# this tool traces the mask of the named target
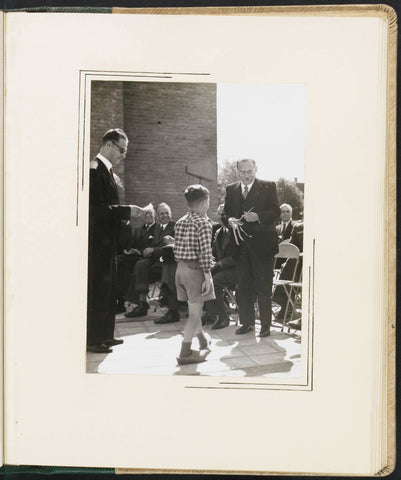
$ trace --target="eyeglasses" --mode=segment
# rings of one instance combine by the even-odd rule
[[[111,140],[112,143],[118,148],[120,153],[123,154],[125,154],[127,152],[127,148],[122,147],[113,141]]]

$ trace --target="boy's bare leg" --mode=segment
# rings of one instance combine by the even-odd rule
[[[189,342],[191,343],[193,338],[197,332],[197,330],[201,324],[201,318],[203,306],[203,302],[189,303],[188,301],[188,318],[185,325],[183,333],[183,342],[187,343]]]
[[[183,340],[179,357],[177,358],[178,364],[194,363],[198,363],[205,360],[209,349],[208,341],[204,335],[203,336],[201,321],[201,316],[203,308],[203,302],[198,303],[188,303],[188,307],[189,313],[187,321],[184,328],[183,336]],[[195,335],[197,335],[199,342],[201,351],[191,349],[192,340]]]
[[[209,349],[210,338],[207,338],[203,330],[201,318],[200,318],[196,328],[195,331],[195,335],[197,336],[199,343],[200,349]]]

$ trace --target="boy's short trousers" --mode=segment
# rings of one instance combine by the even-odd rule
[[[204,278],[204,274],[197,261],[178,261],[175,279],[177,291],[177,299],[180,301],[187,301],[190,303],[198,303],[210,300],[215,299],[213,281],[209,290],[205,295],[201,295],[202,285]]]

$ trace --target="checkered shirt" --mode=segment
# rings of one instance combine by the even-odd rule
[[[175,237],[174,252],[176,260],[198,260],[201,268],[204,272],[210,272],[212,261],[212,250],[211,246],[212,236],[212,227],[210,221],[207,217],[202,217],[193,212],[189,212],[178,220],[175,226]]]

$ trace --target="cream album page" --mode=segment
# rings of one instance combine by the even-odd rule
[[[387,465],[387,421],[385,405],[377,392],[387,392],[385,362],[388,241],[387,218],[386,111],[388,16],[372,10],[369,14],[261,14],[243,13],[159,15],[126,14],[6,13],[6,249],[5,350],[6,464],[133,468],[144,471],[294,472],[360,474],[375,473]],[[302,285],[295,293],[293,309],[302,317],[302,329],[288,331],[276,323],[267,339],[252,334],[236,335],[234,323],[221,330],[212,330],[212,352],[200,366],[176,366],[176,350],[185,320],[161,327],[150,316],[142,321],[116,316],[116,332],[125,342],[108,354],[86,353],[88,245],[89,169],[108,128],[125,129],[129,142],[124,167],[115,172],[122,204],[167,203],[172,207],[174,220],[185,214],[183,191],[191,182],[206,185],[210,191],[210,216],[213,220],[223,194],[216,183],[225,165],[247,157],[257,161],[257,178],[295,185],[304,206],[297,212],[299,225],[303,224]]]

